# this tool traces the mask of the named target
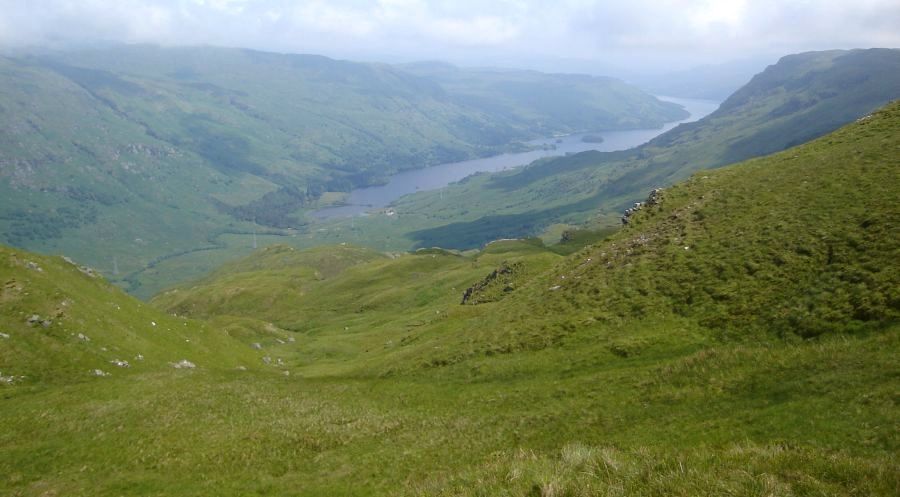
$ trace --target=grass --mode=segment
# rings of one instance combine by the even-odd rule
[[[206,279],[161,295],[149,307],[58,259],[5,250],[0,325],[11,337],[0,339],[0,372],[27,378],[0,387],[0,492],[9,495],[732,495],[896,495],[898,487],[897,437],[900,328],[897,321],[896,206],[884,198],[895,198],[900,105],[895,104],[817,141],[776,155],[701,174],[664,192],[659,203],[641,209],[626,229],[564,257],[536,240],[503,241],[471,254],[438,249],[388,256],[348,246],[304,252],[281,247],[262,250]],[[92,323],[105,348],[79,354],[80,343],[49,328],[28,327],[22,316],[51,313],[64,298],[77,302],[65,323]],[[461,292],[501,266],[519,263],[528,271],[517,272],[514,290],[494,302],[460,306]],[[117,353],[158,350],[146,365],[98,378],[89,372]],[[170,361],[197,356],[197,369],[172,369]],[[195,331],[188,337],[159,331],[177,323]],[[118,319],[108,309],[109,301],[129,310]]]
[[[524,450],[492,454],[477,473],[424,485],[417,490],[420,495],[446,495],[463,496],[490,495],[574,496],[657,496],[736,495],[806,496],[819,495],[887,495],[897,490],[896,463],[887,458],[877,461],[857,458],[838,451],[820,451],[780,445],[737,444],[720,448],[705,448],[686,451],[667,451],[654,448],[638,448],[626,451],[611,447],[593,447],[575,443],[565,446],[556,453],[547,454]],[[794,475],[803,472],[805,478],[797,479]]]

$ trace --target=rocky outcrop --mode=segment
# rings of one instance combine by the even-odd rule
[[[646,201],[644,202],[635,202],[631,208],[625,210],[623,215],[621,218],[622,225],[628,225],[632,216],[644,208],[658,205],[661,201],[663,189],[661,188],[654,188],[650,193]]]
[[[511,263],[503,262],[500,266],[489,274],[481,281],[467,288],[463,294],[461,304],[463,305],[467,304],[474,305],[482,303],[498,301],[504,297],[507,293],[512,292],[515,288],[516,279],[524,270],[524,264],[520,262]]]

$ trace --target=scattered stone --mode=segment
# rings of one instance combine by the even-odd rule
[[[0,371],[0,384],[12,384],[25,378],[24,376],[14,376],[16,375],[4,376]]]
[[[156,325],[157,327],[157,323],[155,321],[151,321],[151,325],[155,327]]]
[[[0,338],[5,339],[9,339],[10,337],[10,335],[5,333],[0,332]]]
[[[262,359],[263,362],[268,365],[269,363],[270,365],[272,361],[271,357],[267,356],[264,356]]]
[[[286,370],[284,372],[283,370],[283,375],[288,376],[290,376],[290,371]]]
[[[245,371],[248,369],[244,366],[238,366],[236,369],[240,371]]]
[[[29,269],[34,270],[39,272],[43,272],[43,269],[37,264],[31,261],[27,261],[25,266]]]
[[[48,319],[43,319],[40,315],[34,314],[27,319],[27,325],[32,326],[39,324],[45,328],[49,327],[52,323],[52,320]]]
[[[141,354],[139,354],[135,356],[135,360],[139,361],[143,361],[144,360],[144,356]]]
[[[280,339],[276,339],[276,340],[279,344],[283,344],[287,343],[285,341]]]
[[[256,350],[260,350],[262,349],[262,345],[259,343],[257,342],[255,342],[251,344],[251,348],[255,349]]]
[[[126,368],[130,367],[130,364],[126,361],[118,359],[114,359],[109,362],[119,367]]]
[[[288,341],[292,343],[296,342],[296,339],[294,337],[290,337],[289,336]]]
[[[555,285],[549,288],[550,291],[555,291],[560,289],[562,287],[559,285]]]
[[[182,359],[182,360],[176,363],[172,363],[172,366],[177,369],[191,369],[196,368],[195,364],[185,359]]]
[[[77,338],[82,341],[89,342],[92,340],[87,336],[82,333],[78,333]]]
[[[79,271],[88,276],[92,278],[96,278],[98,276],[97,272],[93,269],[89,267],[77,264],[76,262],[69,257],[65,256],[62,256],[62,259],[66,262],[76,267]]]
[[[102,377],[111,376],[111,374],[102,370],[98,369],[94,369],[91,373],[95,376]]]

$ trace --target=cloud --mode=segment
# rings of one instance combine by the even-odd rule
[[[802,50],[878,46],[900,47],[900,2],[893,0],[631,0],[624,2],[593,0],[497,0],[489,2],[474,0],[123,0],[0,0],[0,46],[53,45],[99,41],[148,42],[163,44],[212,44],[298,52],[315,52],[342,56],[392,54],[407,58],[477,59],[489,56],[525,59],[560,58],[600,59],[650,57],[660,61],[670,57],[724,59],[763,53],[785,53]]]

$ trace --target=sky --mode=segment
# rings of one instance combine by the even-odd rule
[[[295,53],[315,53],[339,58],[393,62],[443,60],[463,65],[501,65],[539,69],[599,73],[612,69],[662,72],[741,59],[771,60],[790,53],[835,48],[900,47],[900,0],[504,0],[0,0],[0,48],[9,50],[24,46],[61,47],[105,42],[150,43],[165,45],[216,45]]]

